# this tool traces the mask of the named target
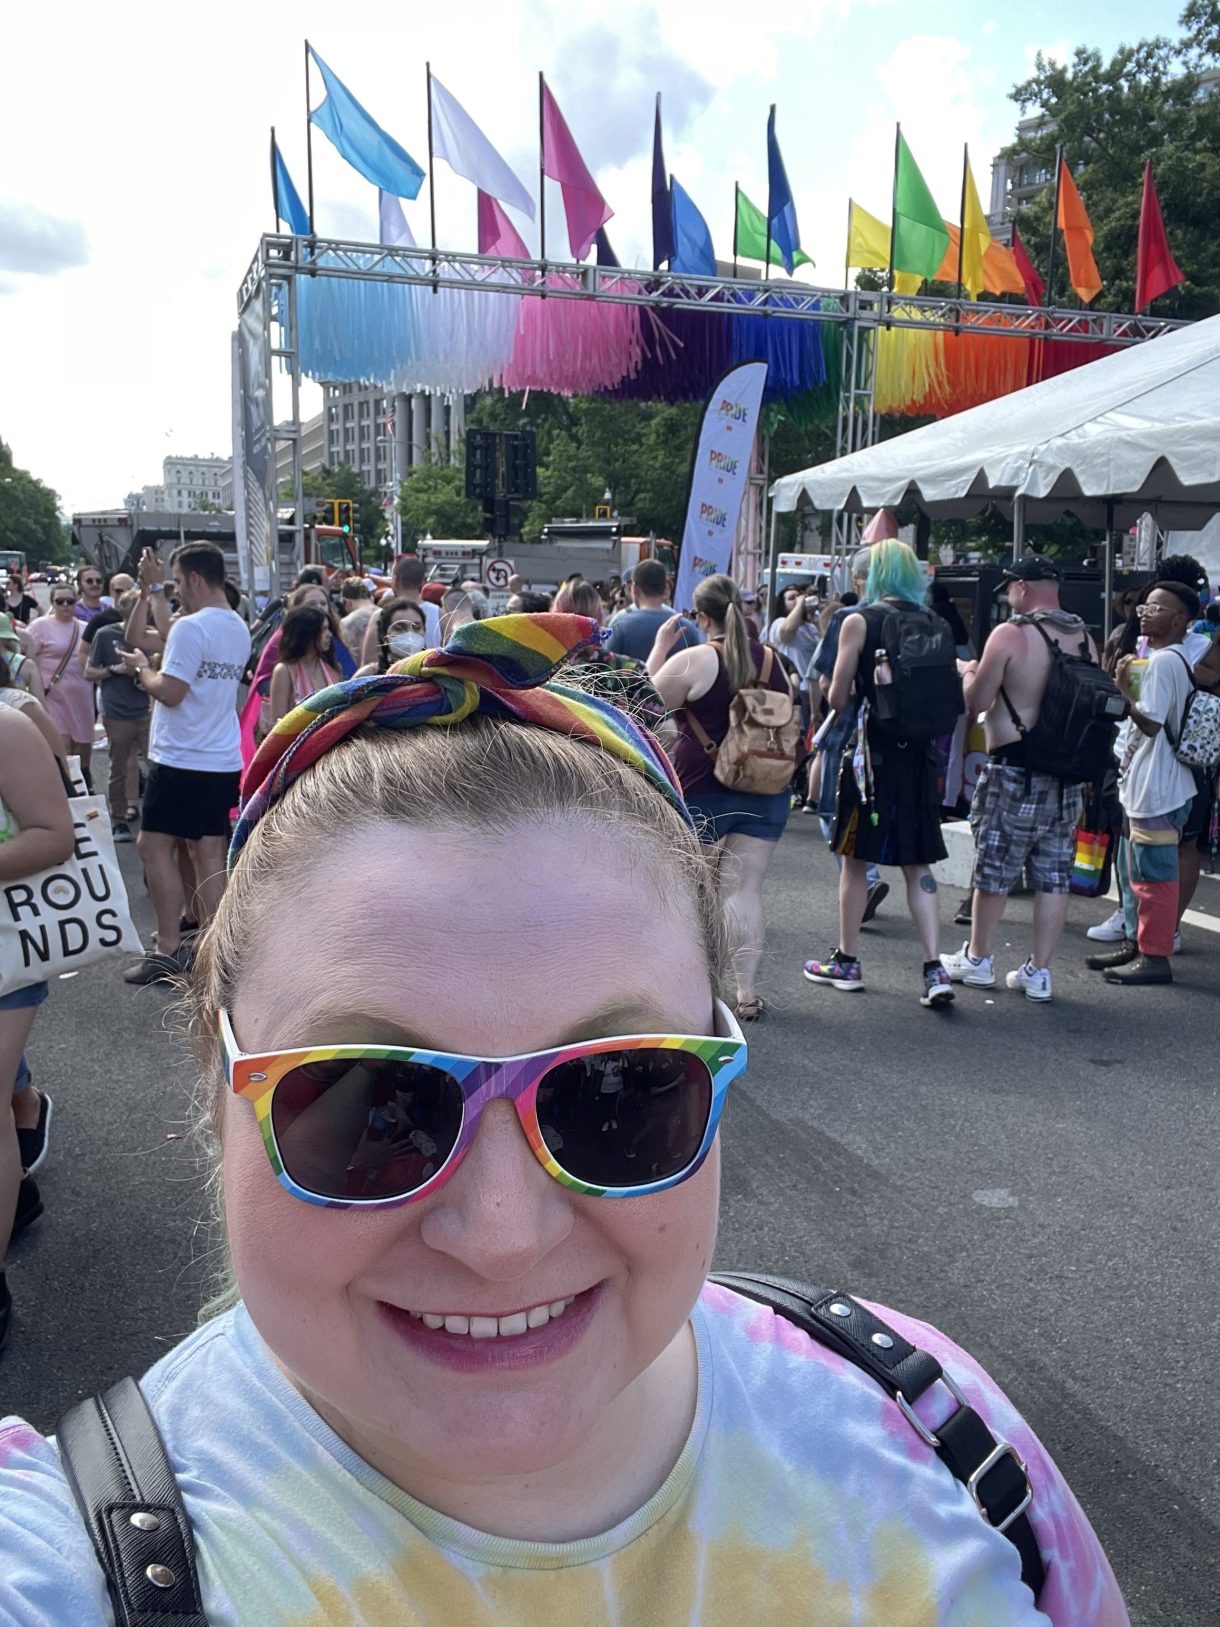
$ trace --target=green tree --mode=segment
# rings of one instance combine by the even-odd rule
[[[358,473],[349,466],[340,466],[309,471],[303,477],[303,490],[306,501],[307,515],[311,510],[311,498],[337,498],[352,501],[355,512],[355,527],[363,558],[370,562],[377,557],[380,545],[388,530],[386,517],[378,490],[364,486]],[[292,491],[280,488],[280,501],[292,502]]]
[[[23,551],[30,566],[67,557],[63,543],[63,524],[60,514],[57,494],[28,471],[16,465],[9,447],[0,439],[0,547]]]
[[[1037,56],[1034,73],[1010,92],[1023,114],[1042,113],[1042,128],[1007,147],[1005,157],[1024,155],[1053,171],[1056,146],[1062,142],[1095,229],[1094,255],[1106,285],[1096,304],[1109,309],[1133,309],[1139,211],[1144,163],[1151,159],[1170,244],[1187,281],[1158,304],[1163,313],[1196,319],[1217,312],[1220,301],[1220,97],[1215,87],[1201,82],[1200,73],[1220,65],[1220,4],[1215,0],[1193,0],[1181,16],[1184,33],[1175,39],[1156,37],[1121,46],[1107,61],[1096,48],[1077,46],[1068,64]],[[1054,188],[1037,196],[1019,215],[1020,231],[1036,264],[1047,265]],[[1067,287],[1066,257],[1059,246],[1055,285],[1060,302]]]
[[[412,469],[400,484],[398,502],[404,543],[416,543],[427,534],[435,538],[478,538],[486,535],[481,504],[465,497],[465,475],[461,467],[429,459]]]

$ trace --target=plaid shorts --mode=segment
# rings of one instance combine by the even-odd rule
[[[1083,788],[1042,773],[990,760],[980,770],[969,816],[976,846],[973,886],[984,894],[1009,894],[1026,869],[1032,886],[1039,892],[1067,894],[1070,888],[1077,829],[1082,810]]]

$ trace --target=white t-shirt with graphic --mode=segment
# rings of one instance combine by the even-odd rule
[[[1182,807],[1197,791],[1191,770],[1179,761],[1164,726],[1151,738],[1138,730],[1132,719],[1123,723],[1117,744],[1120,764],[1119,798],[1126,814],[1133,818],[1151,818],[1167,815]],[[1149,720],[1168,726],[1175,739],[1179,738],[1184,710],[1192,689],[1188,652],[1182,643],[1153,651],[1140,683],[1139,712]]]
[[[227,608],[208,607],[177,620],[171,627],[161,671],[190,685],[179,706],[153,705],[149,757],[156,764],[199,772],[240,772],[242,762],[237,700],[239,682],[249,660],[251,644],[250,630],[240,616]]]

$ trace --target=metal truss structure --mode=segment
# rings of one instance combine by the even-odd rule
[[[332,239],[266,235],[261,240],[237,296],[239,319],[256,307],[261,318],[268,399],[275,362],[289,375],[291,394],[290,417],[267,428],[271,444],[261,464],[268,512],[267,535],[275,535],[275,456],[281,443],[290,445],[298,560],[303,557],[304,528],[299,405],[298,278],[313,277],[480,291],[515,298],[595,301],[667,310],[765,316],[837,326],[844,335],[835,444],[837,457],[872,444],[875,438],[874,386],[877,333],[892,328],[954,333],[979,332],[1014,341],[1056,339],[1083,345],[1131,346],[1183,324],[1146,315],[980,302],[952,297],[895,295],[885,290],[827,289],[796,281],[694,276],[679,273],[545,261],[505,259],[410,246],[382,246]],[[847,515],[834,516],[832,549],[844,553],[853,545],[858,521]],[[770,553],[777,549],[777,515],[771,514]],[[761,560],[744,577],[751,582]]]

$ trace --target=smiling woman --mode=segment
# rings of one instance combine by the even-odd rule
[[[658,1624],[848,1620],[868,1624],[1120,1624],[1127,1618],[1087,1521],[1031,1431],[973,1362],[934,1330],[893,1319],[937,1355],[979,1412],[1001,1419],[1034,1484],[1033,1524],[1048,1576],[1037,1610],[1018,1555],[874,1382],[767,1310],[706,1280],[715,1241],[721,1108],[747,1057],[744,1038],[717,995],[725,961],[715,872],[656,743],[607,703],[547,679],[596,635],[596,623],[576,616],[521,616],[465,625],[449,646],[317,694],[277,724],[249,771],[226,895],[198,953],[191,999],[203,1122],[214,1151],[237,1300],[145,1375],[143,1387],[183,1487],[208,1621],[258,1624]],[[14,1419],[0,1427],[0,1619],[42,1624],[109,1622],[104,1585],[52,1443]],[[317,932],[317,865],[338,865],[347,883]]]

